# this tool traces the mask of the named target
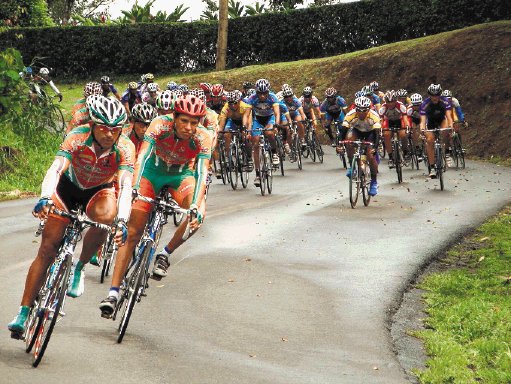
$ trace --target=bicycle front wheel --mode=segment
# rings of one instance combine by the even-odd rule
[[[266,193],[266,186],[267,182],[266,175],[266,171],[268,166],[266,156],[267,158],[267,154],[265,150],[260,149],[260,192],[263,197]]]
[[[246,167],[248,167],[248,157],[246,151],[246,149],[242,147],[240,151],[238,151],[238,165],[240,169],[241,182],[243,187],[243,188],[247,188],[248,184],[249,173]]]
[[[358,157],[354,156],[352,160],[351,167],[351,174],[349,182],[349,196],[352,209],[355,208],[357,203],[361,185],[360,162]]]
[[[37,367],[43,357],[51,337],[55,325],[59,318],[60,312],[63,306],[68,285],[71,268],[72,259],[70,255],[59,265],[58,271],[54,272],[54,276],[50,280],[52,285],[49,286],[44,299],[44,305],[41,309],[41,317],[40,324],[34,345],[34,360],[32,366]],[[46,289],[43,286],[42,290]]]
[[[239,173],[238,172],[238,166],[237,162],[238,156],[238,150],[236,145],[232,144],[231,143],[228,159],[228,167],[230,183],[233,190],[237,189]]]
[[[123,313],[118,328],[119,334],[117,339],[117,343],[121,343],[125,334],[136,302],[138,301],[145,275],[144,268],[151,249],[146,243],[141,251],[142,253],[137,262],[132,268],[127,277],[125,277],[125,285],[121,292],[122,297],[119,302],[118,306],[122,306]]]
[[[56,105],[50,104],[48,108],[48,118],[47,120],[48,124],[48,128],[50,132],[55,133],[60,135],[65,132],[65,122],[63,114],[60,108]]]
[[[367,206],[369,205],[371,197],[369,194],[370,185],[371,181],[370,168],[368,163],[364,161],[361,166],[361,171],[360,169],[361,176],[360,180],[363,200],[364,205]]]

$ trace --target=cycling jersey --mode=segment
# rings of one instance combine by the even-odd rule
[[[368,132],[377,129],[381,129],[381,123],[380,119],[378,115],[374,110],[370,109],[363,120],[360,119],[356,110],[349,111],[342,124],[343,127],[356,129],[361,132]]]
[[[462,110],[461,106],[457,98],[451,97],[453,98],[449,98],[452,105],[453,116],[453,120],[456,121],[464,121],[464,114]]]
[[[420,107],[419,112],[421,116],[426,116],[427,120],[427,124],[428,128],[436,128],[440,126],[442,122],[446,117],[447,111],[452,110],[452,106],[447,98],[441,97],[438,103],[433,103],[430,97],[427,97],[423,102]]]
[[[285,124],[287,123],[287,119],[285,115],[285,114],[289,112],[289,110],[287,106],[283,100],[282,99],[279,103],[280,117],[280,124]]]
[[[116,95],[118,92],[114,85],[110,83],[108,84],[108,88],[102,88],[102,92],[103,96],[108,97],[110,93]]]
[[[71,110],[71,115],[73,116],[76,111],[85,107],[86,107],[86,98],[82,98],[82,99],[77,100],[73,106]]]
[[[344,115],[343,108],[347,107],[346,101],[341,96],[337,96],[332,104],[327,98],[323,101],[320,107],[320,111],[326,114],[325,118],[328,120],[337,119],[341,121],[344,119]]]
[[[212,97],[207,105],[210,109],[214,110],[217,114],[220,114],[222,110],[222,109],[227,101],[226,96],[224,95],[220,98],[214,98]]]
[[[416,124],[416,125],[420,124],[420,116],[419,109],[418,107],[414,109],[413,106],[414,105],[409,105],[407,109],[407,115],[409,118],[410,123]]]
[[[136,134],[134,128],[134,123],[130,122],[127,126],[123,128],[123,135],[124,135],[129,138],[134,145],[135,149],[135,153],[137,154],[139,150],[143,140],[143,138],[139,138]]]
[[[274,93],[270,92],[264,101],[259,100],[257,93],[252,95],[246,100],[246,104],[247,104],[249,108],[252,108],[253,112],[256,117],[268,117],[274,115],[273,107],[279,104],[279,101]]]
[[[319,100],[314,96],[313,96],[306,101],[302,95],[299,99],[299,100],[302,105],[305,114],[308,116],[313,108],[319,108],[320,104],[319,105]]]
[[[219,119],[227,121],[229,119],[239,123],[239,124],[236,125],[241,125],[242,119],[245,112],[249,107],[245,102],[241,101],[240,101],[237,106],[234,110],[230,108],[228,103],[225,103],[220,113]]]
[[[384,103],[379,110],[379,114],[383,120],[383,127],[386,128],[390,126],[394,127],[398,127],[405,128],[408,124],[408,119],[406,113],[406,107],[400,102],[396,100],[394,107],[392,108],[389,107],[388,103]]]
[[[113,145],[110,151],[102,154],[98,157],[95,152],[93,146],[94,141],[91,126],[82,126],[76,128],[67,135],[64,141],[61,145],[57,155],[67,158],[71,163],[65,174],[73,184],[82,189],[87,189],[112,182],[117,171],[122,170],[133,172],[135,156],[135,149],[133,144],[125,135],[120,135],[117,143]]]
[[[286,100],[288,99],[284,98],[283,101],[288,108],[291,117],[295,117],[299,114],[298,109],[303,106],[297,97],[293,95],[291,100]]]
[[[70,132],[73,129],[79,126],[80,126],[88,124],[91,120],[88,108],[84,105],[82,108],[75,110],[70,121],[68,123],[66,127],[66,133]]]
[[[144,92],[141,97],[142,101],[153,106],[156,106],[156,98],[158,97],[159,93],[160,92],[156,92],[154,96],[154,97],[149,93],[151,92]]]
[[[140,92],[138,91],[135,93],[131,93],[130,90],[126,90],[123,94],[121,101],[124,105],[124,103],[128,103],[130,109],[132,109],[134,105],[142,102],[142,96]]]

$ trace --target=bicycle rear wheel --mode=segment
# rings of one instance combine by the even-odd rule
[[[125,279],[126,284],[122,293],[122,299],[119,301],[118,308],[122,305],[123,313],[118,327],[119,335],[116,342],[121,343],[125,334],[136,302],[138,301],[143,282],[145,281],[144,277],[145,273],[144,267],[147,262],[151,248],[147,244],[143,246],[142,254],[136,264],[132,268],[129,274]]]
[[[103,244],[100,251],[103,259],[103,263],[102,268],[100,279],[100,283],[104,282],[105,277],[109,275],[110,267],[111,267],[112,257],[114,257],[114,243],[113,238],[115,234],[109,233],[106,240]]]
[[[38,296],[33,306],[30,311],[29,317],[27,323],[25,338],[26,347],[25,351],[28,353],[31,352],[36,340],[36,336],[39,332],[39,330],[42,324],[42,318],[40,308],[40,297]]]
[[[444,188],[444,182],[443,178],[444,168],[444,156],[443,151],[439,145],[435,149],[435,161],[436,159],[435,167],[437,179],[440,181],[440,188],[443,192]]]
[[[314,131],[313,135],[314,147],[314,149],[321,164],[324,160],[324,155],[323,150],[319,141],[318,140],[316,135]]]
[[[65,131],[65,120],[63,114],[61,110],[58,106],[53,104],[49,104],[47,113],[48,113],[47,121],[50,132],[58,134],[63,134]]]
[[[34,360],[32,366],[37,367],[43,357],[51,337],[55,325],[58,320],[60,312],[63,306],[70,275],[72,259],[70,255],[60,264],[58,271],[55,272],[55,276],[52,280],[52,283],[48,290],[44,299],[44,305],[41,309],[41,323],[34,344]]]
[[[298,135],[296,134],[293,139],[293,147],[295,148],[296,154],[296,161],[297,163],[298,169],[302,170],[302,154],[301,147]]]
[[[453,141],[453,147],[454,147],[452,152],[455,153],[456,165],[457,168],[465,169],[465,163],[464,152],[462,146],[460,137],[458,133],[457,132],[454,136]]]
[[[398,183],[402,183],[402,154],[400,151],[401,149],[397,141],[394,141],[393,146],[393,159],[397,175]]]
[[[221,178],[224,185],[228,183],[227,164],[227,162],[224,147],[225,146],[221,145],[219,147],[219,156],[220,168]]]
[[[246,169],[247,166],[248,168],[248,157],[246,153],[246,151],[244,147],[242,147],[238,153],[238,165],[240,168],[240,175],[241,181],[243,188],[247,188],[248,184],[249,173]]]
[[[371,179],[369,163],[368,165],[367,162],[363,162],[361,166],[360,173],[361,171],[361,187],[364,206],[368,206],[370,202],[371,196],[370,194],[369,196],[369,191]]]
[[[358,156],[354,156],[352,160],[351,169],[351,174],[349,182],[349,189],[350,187],[349,195],[351,207],[355,208],[357,203],[361,185],[361,181],[360,164]]]

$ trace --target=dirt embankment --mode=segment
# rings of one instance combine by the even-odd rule
[[[499,156],[506,159],[511,158],[511,142],[508,131],[511,118],[511,20],[485,24],[414,40],[384,46],[357,53],[321,59],[247,67],[236,70],[183,77],[182,80],[192,84],[201,81],[220,82],[226,85],[227,89],[240,88],[242,81],[253,81],[261,77],[268,77],[276,88],[285,83],[291,84],[298,92],[306,85],[314,86],[319,96],[329,86],[335,86],[348,100],[353,100],[353,93],[372,80],[378,80],[383,90],[405,88],[412,92],[425,93],[430,83],[440,83],[444,89],[450,89],[459,100],[470,124],[469,128],[461,132],[470,155],[480,157]]]

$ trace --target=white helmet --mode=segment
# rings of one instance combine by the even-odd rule
[[[370,108],[371,104],[371,100],[367,97],[363,96],[355,99],[355,106],[358,108],[364,108],[362,109]]]
[[[118,126],[124,124],[127,118],[126,110],[122,103],[118,99],[108,98],[100,95],[91,106],[89,113],[91,118],[93,122],[110,126]]]
[[[257,92],[269,92],[270,88],[270,83],[268,80],[264,79],[258,79],[255,84],[255,88]]]
[[[411,102],[413,105],[417,105],[422,104],[423,100],[422,95],[417,93],[415,93],[411,95]]]
[[[158,84],[154,83],[149,83],[146,88],[148,92],[157,92],[158,90]]]
[[[49,69],[45,67],[41,67],[43,68],[40,68],[39,73],[40,75],[45,76],[49,75]]]

